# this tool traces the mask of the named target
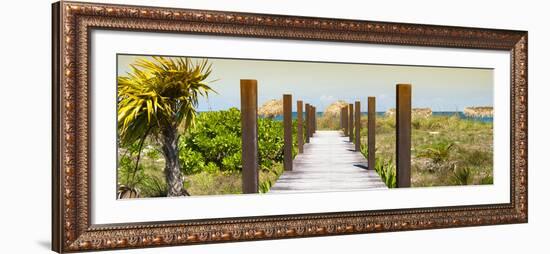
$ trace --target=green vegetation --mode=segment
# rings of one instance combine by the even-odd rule
[[[138,195],[139,191],[136,187],[144,183],[153,181],[152,185],[158,185],[159,178],[140,176],[143,171],[140,167],[141,152],[146,139],[150,137],[154,138],[160,146],[165,160],[164,175],[167,185],[166,196],[179,196],[189,194],[183,187],[183,181],[180,171],[177,142],[181,134],[193,124],[199,97],[206,96],[212,90],[205,81],[212,72],[207,60],[194,64],[187,58],[173,58],[153,57],[153,60],[139,59],[131,65],[132,71],[125,76],[118,76],[118,134],[123,153],[131,147],[129,154],[132,158],[136,158],[134,169],[124,163],[131,162],[124,158],[120,160],[121,174],[127,176],[126,182],[119,185],[119,196],[124,197]]]
[[[492,124],[469,120],[460,119],[455,116],[433,116],[426,118],[413,120],[418,127],[413,127],[412,142],[412,187],[478,184],[492,184]],[[191,195],[214,195],[242,193],[241,162],[241,144],[240,111],[234,108],[223,111],[204,112],[197,115],[194,125],[181,135],[178,143],[180,171],[185,180],[184,188]],[[135,142],[119,149],[119,185],[121,190],[127,190],[124,197],[158,197],[167,196],[167,185],[164,176],[164,158],[161,148],[152,136],[144,141],[141,158],[137,168],[136,160],[139,149],[139,142]],[[259,144],[259,185],[260,193],[267,192],[283,172],[283,129],[282,122],[266,118],[258,118]],[[393,189],[396,185],[395,150],[395,122],[393,118],[378,116],[377,121],[377,157],[375,169],[387,186]],[[366,139],[367,135],[366,125],[367,121],[366,116],[363,120],[361,152],[367,157]],[[296,122],[294,122],[294,147],[293,154],[297,154]]]
[[[427,158],[431,159],[434,164],[439,164],[444,162],[448,160],[451,154],[451,152],[454,146],[454,143],[447,140],[438,141],[430,144],[423,145],[418,151],[416,156],[420,158]]]
[[[317,118],[317,128],[320,130],[339,130],[340,124],[340,115],[330,114],[326,114]]]
[[[395,164],[392,159],[386,160],[382,159],[378,157],[375,162],[375,170],[381,178],[384,183],[390,188],[395,188],[397,184],[396,171]],[[363,142],[360,147],[360,151],[366,159],[368,157],[368,146]]]
[[[453,172],[453,179],[455,184],[460,185],[467,185],[471,183],[472,177],[472,170],[469,168],[462,168],[460,169],[455,169]]]
[[[394,188],[397,186],[396,169],[395,165],[392,160],[385,161],[382,159],[376,159],[375,166],[375,170],[380,176],[386,185],[390,188]]]
[[[206,195],[237,194],[241,193],[242,183],[242,155],[240,111],[235,108],[223,111],[203,112],[197,115],[194,125],[181,135],[178,143],[180,172],[185,178],[184,187],[190,195]],[[134,171],[136,153],[130,153],[137,149],[129,145],[119,151],[119,186],[134,190],[141,197],[151,197],[166,196],[166,181],[162,178],[163,172],[164,157],[158,155],[160,148],[156,146],[154,140],[146,139],[146,144],[139,167]],[[283,171],[282,163],[283,159],[283,127],[282,122],[266,118],[258,118],[259,170],[259,185],[261,194],[267,192],[276,181]],[[294,156],[297,152],[296,124],[294,121]]]
[[[412,156],[411,183],[413,187],[443,186],[473,184],[493,184],[493,127],[492,123],[465,119],[461,119],[457,116],[432,116],[425,118],[413,118],[412,125]],[[394,187],[392,183],[395,176],[395,119],[391,117],[385,117],[377,116],[376,151],[377,159],[375,169],[389,187]],[[366,156],[368,151],[366,150],[367,134],[367,117],[362,118],[362,152]]]
[[[196,195],[240,194],[242,184],[242,155],[240,111],[236,108],[220,111],[197,113],[198,100],[213,92],[207,80],[211,73],[211,67],[206,59],[193,64],[188,58],[177,57],[171,58],[154,57],[137,59],[131,66],[131,72],[117,78],[118,87],[117,128],[119,137],[118,162],[118,198]],[[412,187],[452,185],[493,184],[493,123],[461,119],[456,115],[447,116],[413,117],[412,126]],[[259,193],[268,192],[283,171],[283,123],[272,118],[259,118],[258,123],[258,137]],[[375,169],[389,188],[396,186],[395,149],[395,119],[391,117],[377,117],[376,155]],[[339,109],[347,104],[339,100],[323,117],[318,117],[316,125],[319,130],[338,130],[340,123]],[[365,146],[368,129],[362,128],[361,148],[364,155],[368,153]],[[293,156],[297,155],[296,121],[293,121]],[[363,116],[361,126],[366,126],[367,117]]]

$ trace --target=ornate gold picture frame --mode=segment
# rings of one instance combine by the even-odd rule
[[[366,21],[243,13],[72,2],[63,1],[52,4],[52,148],[52,250],[59,252],[186,245],[190,244],[366,233],[519,223],[527,223],[527,31],[519,31]],[[344,211],[325,213],[292,214],[134,223],[91,224],[91,158],[90,153],[91,113],[89,88],[91,43],[90,34],[92,30],[105,30],[208,35],[257,38],[339,42],[427,47],[497,50],[510,52],[510,177],[510,202],[493,204],[358,211]]]

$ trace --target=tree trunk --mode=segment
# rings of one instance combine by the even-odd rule
[[[164,154],[165,160],[165,168],[164,172],[166,177],[166,180],[168,187],[167,197],[188,195],[183,186],[183,177],[180,170],[179,155],[179,151],[178,144],[179,135],[176,128],[167,128],[162,131],[162,150]]]

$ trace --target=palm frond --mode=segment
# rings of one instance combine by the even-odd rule
[[[188,58],[180,57],[176,58],[155,57],[151,58],[138,58],[131,66],[131,71],[125,76],[118,76],[118,110],[117,114],[118,128],[122,143],[131,143],[143,136],[146,130],[151,128],[151,133],[156,133],[166,127],[182,126],[186,129],[193,124],[196,114],[198,103],[200,97],[207,97],[209,92],[215,92],[209,85],[206,80],[212,72],[211,64],[207,60],[199,61],[195,64]]]

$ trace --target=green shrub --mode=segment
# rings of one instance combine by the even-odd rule
[[[189,148],[184,145],[180,145],[179,156],[180,164],[182,171],[185,175],[195,174],[203,170],[205,166],[204,158],[202,154]]]
[[[261,118],[258,122],[258,150],[260,169],[263,170],[270,170],[276,162],[283,162],[283,149],[284,145],[283,128],[283,123],[272,119],[265,118]]]
[[[189,129],[188,133],[180,139],[180,159],[183,173],[187,175],[194,174],[204,171],[213,172],[217,171],[230,172],[240,172],[242,169],[242,155],[241,126],[240,111],[234,107],[228,110],[207,112],[200,113],[197,117],[195,126]],[[267,118],[258,118],[258,152],[260,169],[268,171],[272,168],[274,164],[279,163],[283,161],[283,148],[284,144],[283,133],[283,126],[282,122]],[[294,133],[294,144],[293,153],[297,154],[296,121],[293,122]]]
[[[220,169],[217,165],[216,163],[212,162],[208,162],[204,168],[203,171],[209,173],[213,174],[215,173],[219,173]]]
[[[195,126],[189,129],[188,133],[182,139],[180,143],[180,148],[185,147],[200,154],[203,158],[205,164],[214,163],[219,167],[223,167],[223,159],[236,153],[241,150],[241,144],[240,115],[240,111],[234,108],[224,111],[203,112],[198,115],[195,121]]]
[[[238,152],[233,154],[222,159],[222,168],[226,171],[230,171],[232,172],[237,171],[241,171],[242,169],[242,152],[240,151]]]
[[[180,142],[180,148],[187,148],[193,152],[184,152],[179,160],[185,160],[184,156],[194,156],[198,152],[197,161],[201,155],[205,165],[213,162],[222,171],[240,171],[242,168],[241,148],[242,150],[240,112],[236,107],[231,109],[223,111],[204,112],[200,113],[196,120],[196,124]],[[259,158],[260,168],[264,169],[268,169],[276,162],[282,161],[283,151],[283,127],[281,122],[270,119],[260,118],[258,121],[258,134]],[[191,173],[197,173],[197,171],[184,170],[184,172]]]
[[[448,160],[451,154],[451,150],[454,148],[454,143],[446,140],[442,140],[420,148],[421,149],[416,155],[417,157],[424,158],[430,158],[434,163],[438,164]]]
[[[393,188],[397,187],[396,172],[396,167],[392,160],[385,161],[385,160],[380,159],[376,159],[375,168],[375,170],[379,175],[388,188]]]

